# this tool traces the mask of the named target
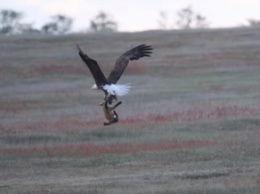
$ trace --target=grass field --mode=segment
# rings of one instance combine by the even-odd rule
[[[157,31],[138,33],[98,34],[83,34],[63,36],[0,36],[0,193],[21,194],[35,193],[40,194],[52,193],[56,194],[93,193],[163,193],[210,194],[214,193],[255,194],[260,192],[260,29],[248,28],[236,28],[238,29],[174,31],[168,32]],[[123,103],[117,110],[121,121],[113,125],[104,127],[101,107],[97,105],[103,99],[103,92],[90,90],[94,81],[88,70],[78,56],[75,44],[80,44],[83,50],[99,62],[104,72],[108,74],[118,56],[128,49],[143,43],[153,46],[154,52],[151,58],[146,58],[130,63],[120,83],[131,83],[132,89],[130,94],[120,99]]]

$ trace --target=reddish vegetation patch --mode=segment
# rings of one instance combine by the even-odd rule
[[[46,154],[69,153],[67,152],[74,153],[79,153],[85,156],[91,156],[101,154],[113,153],[118,154],[132,153],[136,152],[147,151],[165,151],[170,150],[189,149],[202,147],[207,146],[213,146],[219,143],[212,141],[190,140],[179,142],[177,141],[152,143],[142,144],[117,144],[107,145],[85,144],[79,144],[59,145],[43,147],[25,148],[20,148],[0,149],[0,154]]]
[[[233,87],[227,87],[223,84],[214,84],[209,87],[209,90],[217,92],[225,92],[229,93],[232,92],[240,94],[245,94],[256,90],[256,88],[251,87],[251,88],[247,86]]]
[[[0,114],[1,112],[4,113],[16,113],[22,111],[27,110],[29,109],[29,105],[26,103],[17,103],[13,102],[11,105],[11,103],[5,104],[1,104],[0,107]]]
[[[15,127],[14,125],[14,129],[17,128],[16,132],[34,131],[46,131],[51,130],[51,131],[67,128],[88,127],[92,127],[102,125],[102,120],[97,120],[87,121],[82,119],[76,118],[62,118],[62,119],[50,121],[51,120],[45,120],[31,121],[17,122]]]
[[[215,52],[213,53],[206,53],[202,55],[183,55],[167,56],[164,60],[169,64],[189,64],[189,68],[190,67],[194,66],[194,64],[207,65],[207,69],[208,68],[210,67],[208,65],[212,66],[217,65],[218,67],[223,64],[227,65],[226,64],[226,61],[224,64],[223,59],[229,59],[230,64],[233,61],[237,62],[238,61],[245,61],[245,53],[233,52]],[[248,64],[246,63],[240,63],[243,64]]]
[[[88,69],[84,67],[84,64],[44,64],[33,69],[26,73],[26,74],[31,75],[35,74],[52,73],[67,73],[71,74],[76,73],[74,74],[90,73]],[[146,63],[142,62],[132,62],[132,64],[126,69],[126,73],[137,73],[144,72],[146,68]],[[114,64],[101,64],[101,68],[104,72],[108,72],[112,69]]]
[[[133,124],[137,124],[147,122],[166,122],[173,121],[180,122],[184,121],[209,120],[218,120],[230,118],[235,118],[242,115],[248,115],[253,114],[259,110],[254,109],[247,106],[224,105],[222,106],[208,106],[206,105],[202,108],[194,107],[193,109],[182,111],[178,111],[166,114],[152,114],[135,117],[121,118],[119,122],[115,125],[121,124],[126,125]],[[25,121],[17,123],[13,123],[12,126],[15,128],[19,127],[18,131],[22,132],[24,130],[42,131],[60,129],[67,128],[88,127],[103,126],[103,120],[101,119],[91,120],[87,120],[87,118],[77,117],[67,117],[54,120],[47,120],[29,121]]]
[[[12,131],[8,128],[10,127],[4,126],[4,125],[0,123],[0,136],[2,132],[4,135],[9,133],[10,132]]]
[[[38,67],[37,67],[30,71],[30,74],[34,74],[35,73],[39,74],[46,73],[60,73],[64,72],[71,73],[82,74],[82,69],[83,69],[81,65],[79,64],[50,64],[46,65],[42,65]]]
[[[259,140],[260,138],[260,128],[258,129],[257,129],[250,131],[249,137],[251,138],[249,139],[253,139],[251,140],[255,139]]]
[[[201,108],[195,107],[193,109],[182,111],[178,111],[166,114],[149,114],[148,116],[141,118],[133,118],[121,119],[120,123],[136,123],[146,121],[166,122],[169,121],[193,121],[205,119],[209,120],[213,120],[222,119],[230,117],[236,117],[240,115],[244,115],[251,114],[255,113],[257,110],[247,106],[224,105],[222,106],[208,106],[206,105]]]
[[[87,121],[75,118],[66,118],[66,119],[53,122],[51,125],[52,127],[56,128],[73,127],[79,127],[90,126],[88,127],[100,125],[101,121],[99,120],[97,120]]]

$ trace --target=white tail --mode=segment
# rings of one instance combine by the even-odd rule
[[[107,83],[104,87],[103,85],[104,90],[105,90],[110,94],[118,96],[123,96],[129,93],[131,87],[130,84],[124,84],[120,85],[118,84],[114,84],[108,85]]]

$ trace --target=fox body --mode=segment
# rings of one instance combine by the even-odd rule
[[[103,106],[103,110],[104,116],[106,120],[106,122],[104,122],[104,125],[108,125],[118,122],[119,118],[118,120],[118,115],[115,110],[117,106],[118,106],[122,103],[121,101],[112,106],[109,106],[108,104],[108,100],[105,100],[104,102],[99,105]]]

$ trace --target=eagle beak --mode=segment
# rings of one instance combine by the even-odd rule
[[[90,88],[93,89],[98,89],[96,84],[95,84]]]

